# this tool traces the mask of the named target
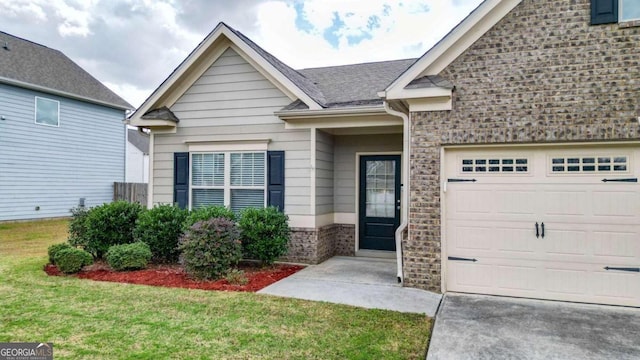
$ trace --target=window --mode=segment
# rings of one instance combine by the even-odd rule
[[[640,20],[640,1],[636,0],[620,0],[619,6],[620,8],[620,21],[627,21]]]
[[[560,157],[555,157],[551,158],[551,169],[552,173],[594,173],[627,172],[629,164],[628,163],[629,161],[627,156],[598,156],[592,155],[590,156]]]
[[[57,101],[39,97],[35,97],[35,123],[38,124],[52,126],[59,126],[59,102]]]
[[[628,22],[640,20],[640,1],[636,0],[591,0],[591,25],[618,23],[619,22]]]
[[[265,207],[265,171],[266,165],[265,152],[217,152],[215,153],[192,153],[191,170],[192,208],[214,205],[223,205],[229,207],[236,212],[248,207]]]
[[[527,173],[529,169],[528,166],[528,158],[482,158],[480,159],[462,159],[462,168],[461,166],[462,173]]]

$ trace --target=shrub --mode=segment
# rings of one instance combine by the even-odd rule
[[[57,252],[54,259],[57,266],[60,271],[67,274],[77,273],[85,266],[91,265],[93,261],[92,255],[82,249],[72,248],[63,249]]]
[[[48,252],[49,260],[51,264],[55,264],[55,257],[58,252],[65,249],[69,249],[73,247],[68,243],[58,243],[60,244],[55,244],[48,247]]]
[[[232,269],[226,274],[225,279],[229,284],[236,285],[246,285],[249,281],[243,270],[236,269]]]
[[[179,239],[182,234],[183,224],[187,215],[186,211],[175,206],[169,205],[159,205],[148,211],[143,212],[138,218],[134,232],[134,237],[135,241],[144,242],[149,246],[153,255],[152,259],[156,262],[177,262],[179,254],[177,247]]]
[[[191,276],[198,279],[217,279],[223,276],[230,270],[231,266],[237,264],[242,257],[242,246],[240,241],[238,228],[234,222],[226,218],[213,218],[213,219],[197,222],[189,229],[181,239],[179,248],[182,252],[182,259],[186,272]]]
[[[130,203],[123,201],[119,201],[102,205],[91,209],[85,220],[87,242],[85,249],[97,258],[102,258],[110,246],[114,245],[125,244],[134,242],[133,233],[136,221],[139,215],[143,210],[142,206],[137,203]]]
[[[152,253],[149,246],[145,243],[141,242],[136,242],[136,243],[116,245],[111,246],[106,253],[106,258],[107,262],[114,270],[118,271],[142,269],[146,267],[152,256]]]
[[[69,236],[68,241],[71,246],[85,248],[88,241],[87,232],[86,219],[91,209],[83,207],[76,207],[71,209],[72,218],[69,224]]]
[[[184,224],[184,230],[187,230],[193,225],[199,221],[204,221],[215,218],[224,218],[228,219],[232,221],[236,221],[236,216],[234,212],[228,208],[223,206],[209,206],[207,207],[203,207],[192,210],[188,215]]]
[[[242,211],[239,223],[244,254],[247,258],[259,260],[264,264],[272,264],[277,258],[286,254],[290,233],[287,216],[274,207],[266,208],[247,208]]]

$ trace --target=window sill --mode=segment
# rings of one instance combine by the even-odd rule
[[[622,21],[617,24],[619,24],[619,28],[623,28],[640,27],[640,20],[632,20],[628,21]]]

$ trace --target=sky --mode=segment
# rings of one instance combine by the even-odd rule
[[[215,27],[221,21],[243,33],[266,50],[293,68],[297,69],[419,57],[423,54],[482,2],[482,0],[196,0],[0,0],[0,30],[61,51],[133,106],[138,107]]]

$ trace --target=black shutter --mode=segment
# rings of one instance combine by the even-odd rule
[[[189,152],[183,152],[181,153],[174,153],[174,204],[176,204],[183,209],[188,207],[189,199]]]
[[[618,4],[619,0],[591,0],[591,24],[594,25],[599,24],[618,23]]]
[[[267,183],[267,205],[277,207],[280,211],[284,211],[284,205],[285,175],[285,170],[284,151],[269,151],[267,154],[268,185]]]

